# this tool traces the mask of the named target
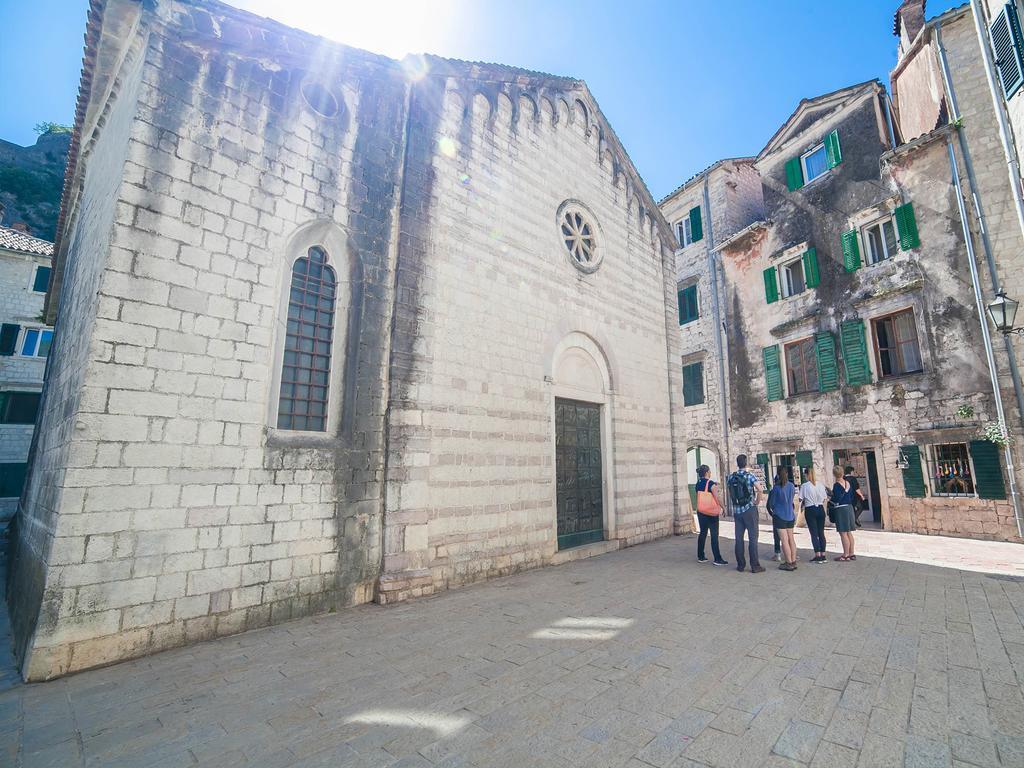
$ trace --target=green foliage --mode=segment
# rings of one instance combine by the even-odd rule
[[[63,175],[58,172],[36,171],[28,170],[11,165],[3,164],[0,167],[0,192],[5,192],[14,195],[22,205],[33,205],[43,203],[58,205],[61,197],[63,182]]]
[[[34,130],[36,133],[42,135],[52,133],[72,133],[72,127],[67,125],[47,121],[36,123]]]

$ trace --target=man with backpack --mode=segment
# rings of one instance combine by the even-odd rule
[[[735,553],[738,571],[742,572],[745,568],[744,541],[744,533],[749,537],[749,547],[750,569],[752,573],[760,573],[766,570],[759,564],[758,547],[758,539],[759,529],[758,510],[761,497],[761,488],[756,477],[747,470],[747,455],[741,454],[736,457],[737,470],[727,478],[727,489],[735,525]]]

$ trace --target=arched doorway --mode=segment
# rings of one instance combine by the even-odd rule
[[[555,471],[555,512],[557,548],[563,550],[614,537],[614,484],[611,476],[612,458],[612,392],[610,371],[603,351],[592,338],[580,332],[572,332],[565,336],[553,352],[552,377]]]
[[[696,493],[695,486],[698,479],[697,468],[703,464],[708,465],[710,472],[709,476],[717,481],[721,482],[719,471],[717,452],[711,448],[695,445],[687,449],[686,458],[687,485],[690,499],[691,511],[696,511]]]

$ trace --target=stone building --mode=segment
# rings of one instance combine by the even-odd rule
[[[720,477],[729,460],[728,389],[725,385],[725,366],[723,320],[726,315],[721,267],[715,245],[764,217],[761,180],[753,166],[754,158],[732,158],[717,162],[688,180],[659,203],[676,237],[677,310],[681,343],[683,433],[686,437],[686,479],[692,509],[696,504],[694,487],[698,465],[707,464],[713,477]]]
[[[14,513],[24,483],[30,444],[38,410],[45,366],[53,331],[42,322],[42,311],[51,269],[53,244],[15,229],[0,227],[0,545],[4,540],[7,524]]]
[[[672,233],[584,82],[505,66],[420,57],[397,61],[332,43],[213,2],[111,0],[93,3],[48,307],[56,329],[39,424],[17,522],[9,606],[24,676],[39,679],[354,603],[395,600],[670,534],[682,502],[675,458],[681,454],[679,345]]]

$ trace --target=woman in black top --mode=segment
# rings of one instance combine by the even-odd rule
[[[698,549],[698,562],[708,562],[705,553],[705,545],[709,532],[711,539],[711,547],[715,565],[725,565],[729,564],[721,556],[718,537],[719,525],[719,516],[724,507],[718,492],[718,484],[708,478],[710,468],[706,465],[702,465],[697,469],[698,479],[695,488],[699,499],[702,492],[710,493],[718,507],[718,514],[707,514],[697,511],[697,517],[699,526]]]

